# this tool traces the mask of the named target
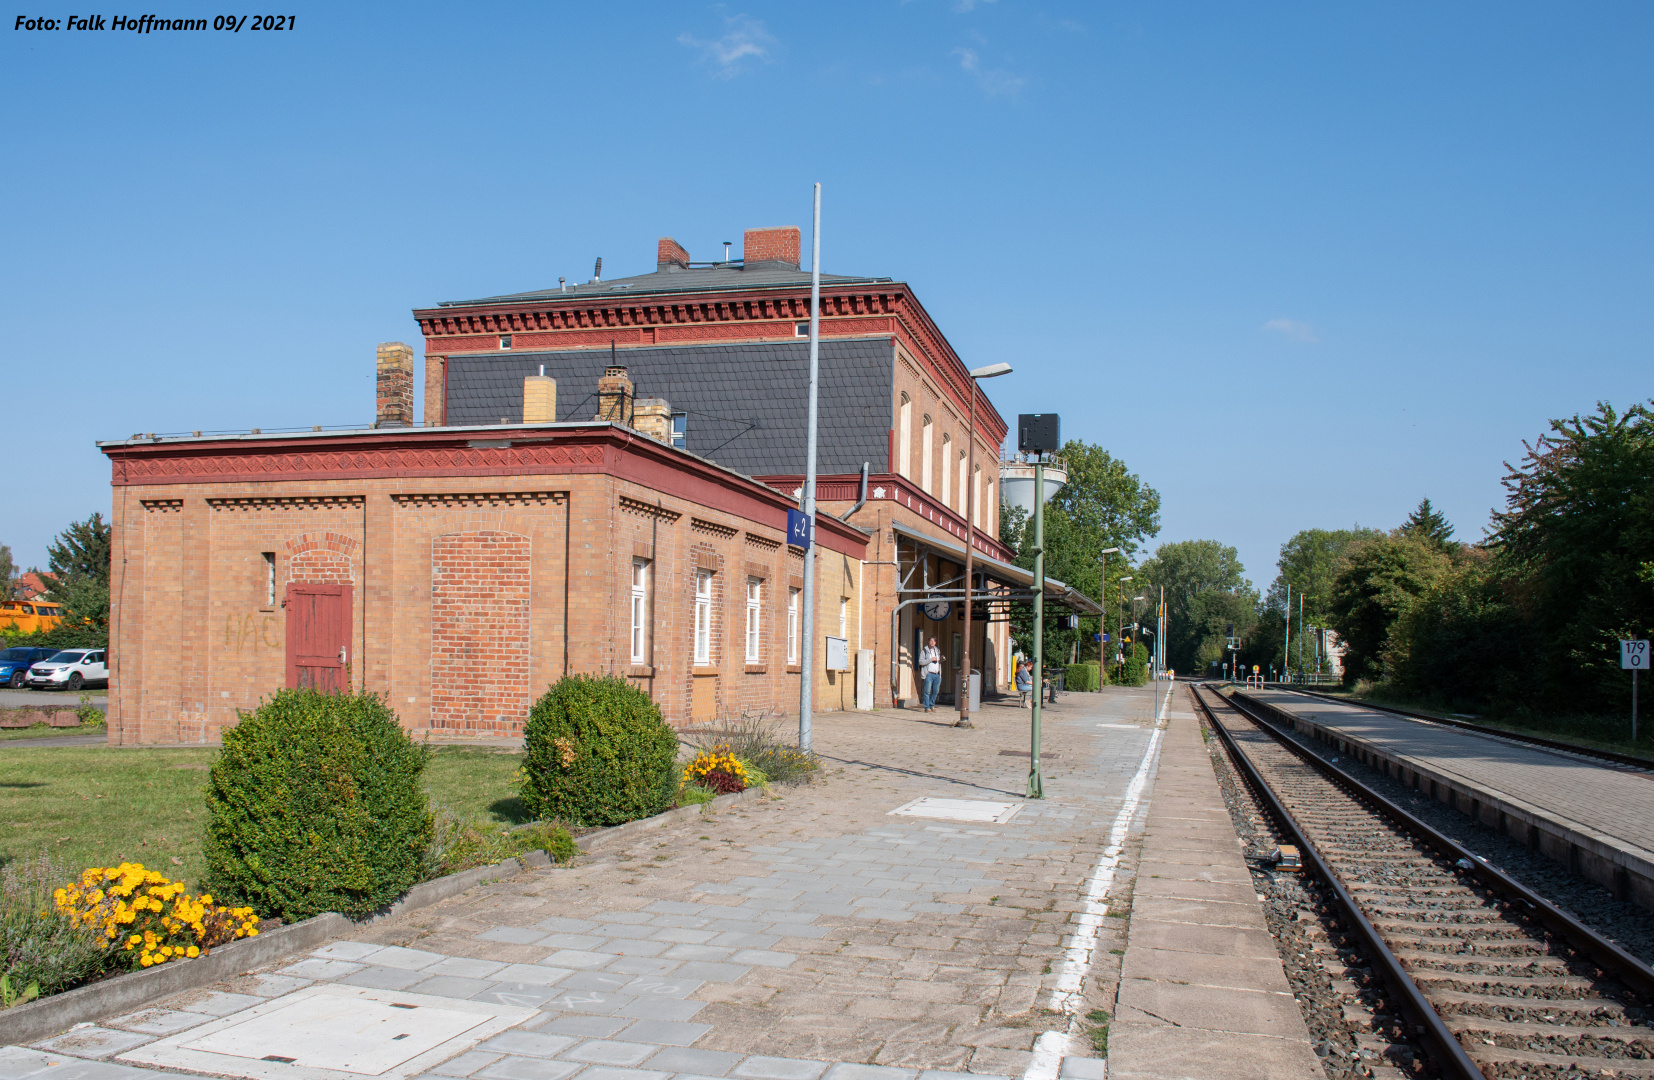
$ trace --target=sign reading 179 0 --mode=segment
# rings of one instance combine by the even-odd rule
[[[1621,668],[1635,671],[1648,669],[1650,665],[1649,640],[1621,640]]]

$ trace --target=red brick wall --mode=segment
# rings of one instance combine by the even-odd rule
[[[432,545],[431,584],[431,728],[469,731],[520,732],[529,706],[530,648],[531,538],[513,533],[480,531],[436,536]]]
[[[284,545],[289,556],[287,581],[317,584],[352,584],[351,554],[358,545],[354,539],[334,532],[302,534],[287,541]]]

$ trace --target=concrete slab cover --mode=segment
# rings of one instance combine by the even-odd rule
[[[396,1080],[419,1073],[536,1014],[534,1009],[350,986],[322,985],[304,989],[196,1029],[119,1055],[121,1061],[259,1080],[340,1080],[347,1077],[370,1076]]]
[[[1002,824],[1011,820],[1021,808],[1020,804],[926,797],[913,800],[889,812],[890,815],[922,817],[943,820]]]

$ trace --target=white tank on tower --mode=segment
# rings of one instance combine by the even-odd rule
[[[1027,461],[1025,455],[1018,454],[1011,458],[1002,459],[999,466],[1000,480],[1000,497],[1003,507],[1019,506],[1030,515],[1034,511],[1034,465]],[[1044,472],[1044,498],[1047,503],[1066,483],[1067,475],[1065,466],[1060,458],[1049,457]]]

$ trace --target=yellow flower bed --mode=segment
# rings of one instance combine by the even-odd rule
[[[716,783],[709,783],[708,778],[711,774],[720,772],[734,778],[740,785],[733,790],[744,790],[748,783],[748,774],[745,765],[735,757],[727,745],[722,745],[702,751],[684,769],[683,780],[684,784],[719,787]]]
[[[77,882],[55,890],[53,897],[59,911],[71,917],[75,924],[99,928],[109,949],[118,946],[141,968],[207,954],[211,947],[258,934],[258,920],[249,907],[233,908],[215,905],[211,894],[189,895],[183,882],[176,882],[137,863],[123,863],[116,867],[86,869]]]

